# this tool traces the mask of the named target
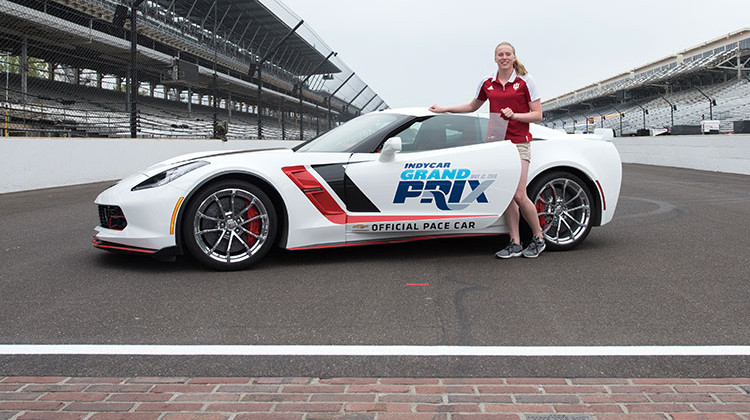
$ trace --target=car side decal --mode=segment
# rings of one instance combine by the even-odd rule
[[[331,222],[336,224],[357,223],[372,223],[387,222],[410,221],[418,221],[488,217],[496,218],[500,215],[447,215],[443,216],[427,215],[400,215],[388,216],[382,215],[348,216],[346,212],[340,207],[336,201],[323,186],[307,169],[304,165],[283,167],[282,170],[305,195],[321,214]]]

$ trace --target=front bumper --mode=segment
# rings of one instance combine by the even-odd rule
[[[177,246],[175,232],[178,228],[175,216],[183,204],[185,192],[170,185],[132,192],[131,188],[146,179],[145,175],[138,174],[128,178],[104,191],[96,198],[95,203],[100,206],[115,206],[119,207],[126,222],[123,229],[114,229],[100,225],[95,228],[94,245],[98,248],[119,251],[154,254],[164,249]]]

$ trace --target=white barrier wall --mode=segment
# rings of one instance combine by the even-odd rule
[[[301,142],[298,141],[260,140],[226,141],[212,140],[164,139],[78,139],[56,138],[0,138],[0,193],[28,190],[120,179],[160,161],[182,154],[195,152],[217,150],[243,150],[286,147],[293,147]]]
[[[0,138],[0,193],[29,190],[119,179],[162,160],[186,153],[215,150],[244,150],[296,146],[300,141],[261,140],[223,141],[215,140],[157,139],[74,139],[52,138]],[[621,154],[623,162],[688,168],[750,175],[750,135],[722,135],[639,137],[615,138],[614,142]]]
[[[710,171],[744,174],[750,174],[750,134],[735,134],[733,135],[701,135],[679,136],[639,137],[625,137],[615,138],[614,142],[620,153],[623,162],[687,168]]]

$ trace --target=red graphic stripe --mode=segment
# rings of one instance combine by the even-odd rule
[[[595,181],[599,189],[601,196],[602,200],[603,210],[606,210],[606,202],[604,194],[603,189],[599,181],[600,180],[597,180]]]
[[[347,222],[350,223],[381,222],[395,222],[402,221],[425,220],[438,220],[449,219],[472,218],[484,218],[489,217],[498,219],[499,215],[453,215],[407,215],[385,216],[347,216]]]
[[[400,243],[423,240],[449,238],[471,237],[492,236],[497,236],[506,235],[508,234],[494,233],[476,233],[474,234],[435,235],[410,237],[406,238],[390,239],[377,240],[358,242],[340,243],[317,245],[293,248],[289,248],[289,250],[299,250],[320,249],[346,247],[353,246],[368,245],[387,244]]]
[[[305,167],[300,165],[300,166],[285,167],[281,169],[300,189],[307,197],[320,213],[333,223],[338,224],[346,224],[346,213],[313,175],[309,173]]]
[[[92,242],[94,242],[94,246],[98,248],[107,249],[119,250],[121,251],[136,252],[150,254],[154,254],[158,251],[152,250],[122,246],[118,246],[106,244],[100,242],[96,239],[92,239]]]

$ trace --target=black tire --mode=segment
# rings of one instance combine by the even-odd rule
[[[229,271],[246,269],[264,257],[274,244],[278,229],[278,219],[273,203],[261,189],[249,182],[238,180],[224,180],[204,186],[189,202],[182,220],[182,231],[185,245],[191,255],[201,263],[215,270]]]
[[[590,188],[579,176],[563,171],[552,171],[534,179],[527,189],[528,196],[537,209],[539,215],[540,223],[549,250],[560,251],[573,249],[585,240],[591,230],[595,208],[595,203]]]

